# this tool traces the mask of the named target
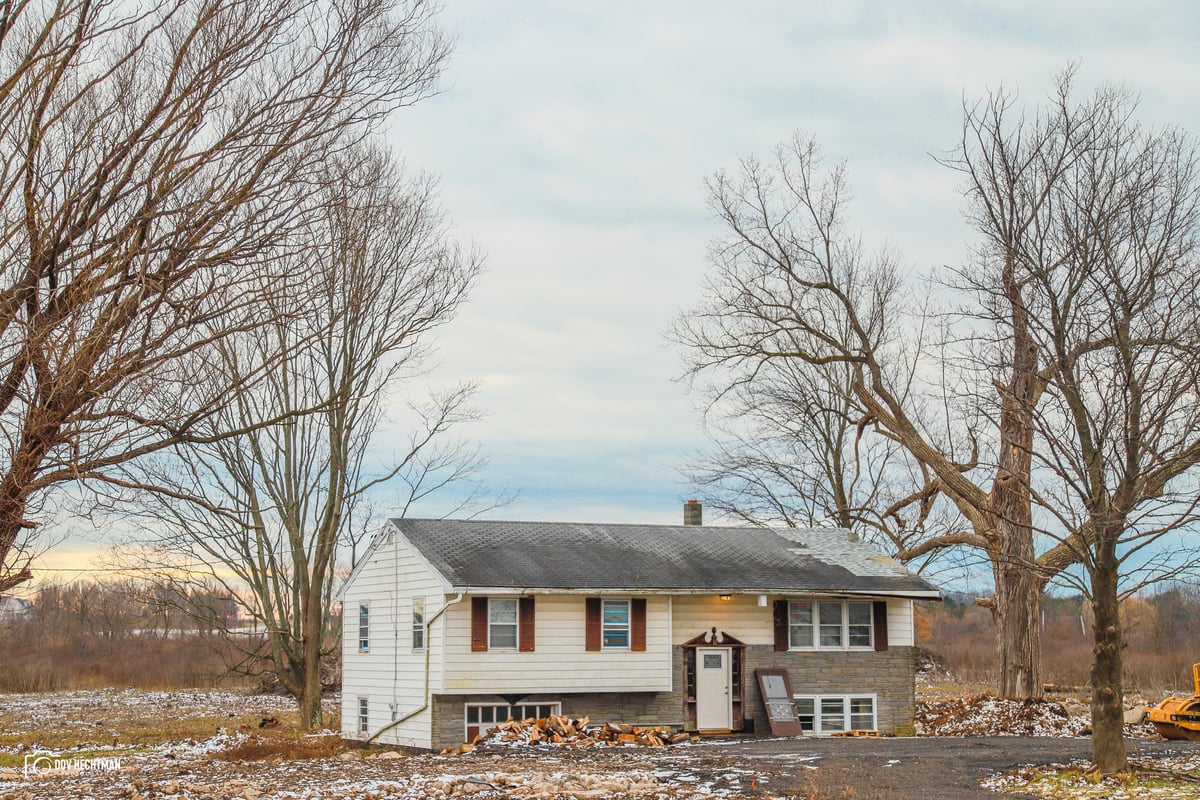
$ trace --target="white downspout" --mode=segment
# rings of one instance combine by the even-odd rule
[[[423,705],[392,721],[367,738],[364,743],[370,744],[381,735],[402,723],[428,709],[430,702],[430,660],[432,648],[431,629],[434,622],[450,607],[460,602],[464,596],[461,591],[426,621],[425,628],[424,679]],[[445,635],[441,645],[445,647]]]

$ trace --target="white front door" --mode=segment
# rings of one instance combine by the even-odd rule
[[[732,726],[732,700],[730,692],[731,660],[731,648],[696,648],[696,722],[698,730],[730,730]]]

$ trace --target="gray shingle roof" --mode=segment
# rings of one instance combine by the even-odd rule
[[[845,530],[764,529],[741,527],[566,523],[462,520],[395,519],[391,521],[451,586],[458,588],[483,587],[535,589],[726,591],[900,593],[937,598],[938,590],[867,544],[848,541]]]

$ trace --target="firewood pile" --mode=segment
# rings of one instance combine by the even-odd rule
[[[589,726],[590,718],[571,719],[565,716],[551,715],[544,718],[506,721],[475,737],[473,741],[441,750],[441,755],[458,755],[470,752],[480,744],[532,745],[561,745],[568,748],[585,748],[599,746],[619,746],[628,745],[661,747],[699,739],[686,733],[671,733],[669,728],[661,726],[644,727],[612,722],[597,726]]]

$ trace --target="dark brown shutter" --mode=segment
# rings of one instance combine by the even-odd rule
[[[877,651],[886,651],[888,647],[887,606],[887,601],[873,601],[874,649]]]
[[[533,652],[535,648],[535,602],[533,597],[520,597],[519,602],[519,652]]]
[[[471,607],[471,648],[473,652],[483,652],[488,650],[488,599],[484,597],[473,597]]]
[[[646,650],[646,598],[633,598],[630,605],[631,617],[631,630],[630,643],[631,651],[641,652]]]
[[[585,650],[590,651],[599,651],[601,647],[601,598],[586,598],[585,605]]]
[[[775,600],[773,614],[774,636],[774,651],[789,651],[789,612],[787,600]]]

